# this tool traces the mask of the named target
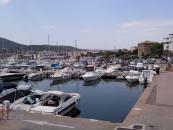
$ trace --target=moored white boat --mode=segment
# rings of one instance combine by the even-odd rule
[[[144,68],[144,64],[139,62],[138,62],[135,68],[138,70],[143,70]]]
[[[31,85],[18,85],[14,83],[1,83],[0,86],[0,99],[3,100],[11,100],[9,101],[15,100],[15,98],[19,97],[18,94],[20,94],[20,96],[24,96],[24,95],[29,93],[31,88]],[[14,94],[14,97],[11,95]]]
[[[67,80],[71,78],[71,74],[69,73],[65,73],[60,71],[56,71],[55,74],[51,75],[50,78],[54,81],[60,81]]]
[[[23,73],[10,73],[2,72],[0,75],[0,79],[4,82],[14,81],[22,79],[24,75]]]
[[[139,83],[143,84],[146,83],[150,83],[152,80],[154,76],[155,72],[156,71],[150,70],[143,70],[139,78]]]
[[[28,95],[17,100],[10,105],[10,109],[15,110],[19,110],[30,111],[31,109],[32,108],[39,105],[40,104],[39,102],[41,98],[41,96],[46,92],[44,92],[40,90],[35,90],[33,91]]]
[[[100,73],[101,76],[104,75],[104,74],[106,70],[100,67],[98,68],[94,71]]]
[[[28,80],[34,81],[38,81],[43,79],[43,73],[39,72],[35,72],[37,73],[32,73],[28,75]]]
[[[77,105],[80,98],[80,95],[77,93],[65,93],[61,91],[49,91],[45,93],[44,93],[41,98],[40,103],[41,104],[31,109],[32,112],[38,112],[45,113],[54,114],[58,115],[63,113],[64,114],[65,114],[64,111],[67,112],[69,112],[65,110],[67,110],[68,109],[69,111],[76,106]]]
[[[63,69],[60,71],[60,72],[71,75],[71,78],[78,78],[82,75],[85,74],[85,70],[83,69],[79,69],[71,67],[67,67]]]
[[[95,71],[91,72],[87,72],[81,77],[85,80],[83,81],[91,81],[96,80],[101,78],[101,74],[98,72],[93,72]]]
[[[112,66],[110,67],[106,70],[104,72],[102,76],[102,78],[116,78],[116,77],[121,75],[121,74],[120,70],[119,72],[120,66]]]
[[[128,73],[126,77],[127,81],[131,83],[138,82],[139,82],[139,78],[140,74],[138,71],[130,70],[130,72]]]

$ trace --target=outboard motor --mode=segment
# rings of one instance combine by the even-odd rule
[[[159,75],[160,73],[160,68],[158,68],[160,67],[156,68],[156,74]]]
[[[24,81],[28,81],[28,75],[24,75],[23,77]]]
[[[145,77],[144,80],[144,88],[147,88],[147,77]]]

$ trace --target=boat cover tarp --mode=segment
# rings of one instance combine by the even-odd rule
[[[57,63],[58,64],[54,63],[56,64],[51,64],[51,67],[54,68],[58,69],[61,68],[61,65]]]

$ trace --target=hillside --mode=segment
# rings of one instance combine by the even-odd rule
[[[0,48],[13,49],[24,48],[28,47],[27,46],[20,44],[17,43],[10,40],[4,38],[0,38]]]
[[[28,50],[37,51],[52,50],[65,51],[69,51],[80,50],[71,46],[67,46],[59,45],[61,46],[47,45],[26,45],[20,44],[10,40],[4,38],[0,38],[0,49],[4,48],[7,49],[21,49]]]

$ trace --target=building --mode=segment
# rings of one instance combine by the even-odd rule
[[[144,56],[148,56],[152,54],[151,49],[152,45],[158,42],[150,41],[145,41],[138,44],[138,56],[140,57]]]
[[[27,54],[17,54],[17,58],[20,59],[24,59],[35,60],[40,58],[40,55],[38,54],[29,54],[25,53]]]
[[[164,51],[168,51],[173,52],[173,34],[169,34],[169,37],[163,39],[165,40],[161,43],[163,43],[163,47]]]

